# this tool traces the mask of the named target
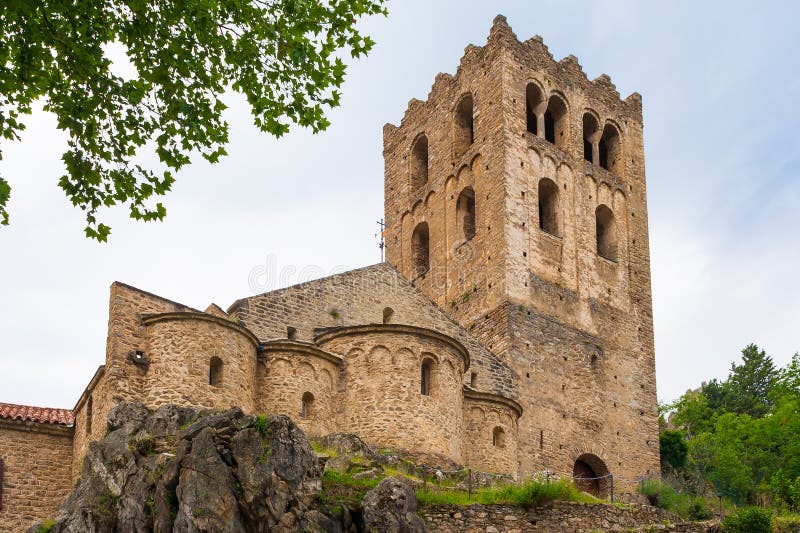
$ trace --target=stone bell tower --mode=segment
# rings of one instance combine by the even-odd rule
[[[576,477],[589,491],[608,492],[612,474],[619,489],[643,475],[659,472],[658,432],[641,100],[636,92],[623,100],[606,74],[589,81],[574,55],[556,62],[539,36],[520,43],[502,16],[496,17],[485,47],[468,46],[455,75],[438,74],[426,101],[412,100],[399,126],[384,126],[386,247],[388,261],[514,370],[524,413],[519,423],[519,475],[547,470]],[[471,368],[465,378],[476,389],[490,368]]]

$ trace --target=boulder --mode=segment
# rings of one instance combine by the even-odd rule
[[[424,521],[416,514],[417,508],[417,502],[412,485],[406,479],[393,477],[382,480],[377,486],[365,494],[362,504],[364,523],[366,531],[378,533],[420,533],[425,531]]]

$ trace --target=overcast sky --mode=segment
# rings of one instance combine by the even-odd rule
[[[31,116],[22,143],[4,144],[0,171],[12,184],[11,227],[0,228],[0,336],[0,401],[71,408],[104,358],[109,285],[116,279],[203,310],[212,301],[224,308],[238,298],[306,279],[380,261],[374,235],[383,210],[382,125],[399,122],[410,98],[425,99],[437,72],[454,72],[467,43],[484,44],[494,15],[503,13],[521,40],[540,34],[557,60],[574,53],[590,79],[607,72],[624,98],[635,90],[643,95],[659,399],[668,400],[712,377],[724,377],[743,346],[754,341],[783,365],[800,346],[799,211],[800,97],[798,10],[792,2],[518,1],[514,2],[393,0],[388,18],[366,20],[361,26],[378,42],[370,57],[350,66],[341,106],[330,114],[332,125],[323,135],[297,130],[278,141],[256,130],[244,102],[233,97],[226,115],[231,124],[229,156],[216,166],[200,162],[181,172],[165,203],[169,214],[164,223],[135,223],[121,210],[103,214],[113,232],[107,245],[84,239],[82,213],[71,207],[57,184],[65,141],[51,117],[40,111]]]

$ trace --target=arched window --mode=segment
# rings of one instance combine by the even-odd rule
[[[473,389],[477,387],[477,380],[478,376],[476,372],[472,372],[470,378],[470,385]]]
[[[86,428],[85,430],[87,435],[90,435],[92,430],[93,408],[93,397],[90,395],[87,401],[86,412]]]
[[[560,236],[559,219],[558,192],[558,187],[553,181],[547,178],[544,178],[539,181],[538,190],[539,224],[541,229],[555,236]]]
[[[457,223],[461,231],[462,236],[464,240],[470,240],[475,236],[476,232],[475,199],[475,191],[470,187],[466,187],[460,194],[457,201],[456,209]]]
[[[493,429],[492,436],[492,441],[494,446],[498,448],[505,448],[505,433],[502,427],[497,426]]]
[[[596,209],[596,233],[597,253],[601,256],[613,261],[617,261],[617,240],[614,214],[608,206],[600,204]]]
[[[559,147],[563,146],[565,140],[567,125],[567,110],[565,102],[557,94],[550,97],[544,119],[545,125],[545,139]]]
[[[596,138],[599,131],[599,125],[597,120],[593,114],[586,112],[583,117],[583,132],[584,154],[584,159],[590,162],[594,162],[595,158],[594,153],[594,145],[597,140]]]
[[[428,271],[430,267],[429,260],[429,231],[427,222],[422,222],[416,226],[412,235],[412,257],[414,265],[414,275],[417,276],[421,275]]]
[[[309,419],[313,418],[314,414],[314,396],[311,392],[306,392],[302,395],[301,406],[301,418],[305,419]]]
[[[435,387],[434,378],[435,362],[431,359],[425,359],[421,366],[421,375],[420,390],[422,395],[428,396],[432,396]]]
[[[210,359],[209,368],[209,384],[212,386],[221,386],[223,381],[223,361],[218,357],[215,356]]]
[[[411,181],[411,185],[412,189],[416,189],[424,185],[428,180],[428,169],[429,165],[428,152],[428,141],[427,136],[423,133],[418,136],[412,145],[411,154],[411,165],[410,169]]]
[[[455,114],[454,137],[454,147],[456,155],[459,156],[467,151],[474,141],[473,103],[472,95],[467,95],[462,98],[457,107]]]
[[[541,91],[535,83],[529,83],[526,88],[526,127],[527,131],[533,134],[538,134],[538,110],[543,101],[543,96]]]
[[[618,168],[620,145],[619,135],[616,128],[610,124],[606,124],[603,130],[602,136],[599,142],[599,163],[601,167],[619,174]]]
[[[394,310],[390,307],[385,307],[383,311],[383,324],[389,324],[391,320],[394,313]]]
[[[287,339],[290,340],[296,340],[297,336],[297,332],[296,328],[291,326],[287,326]]]

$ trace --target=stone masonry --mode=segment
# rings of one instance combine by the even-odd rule
[[[225,310],[213,304],[201,311],[117,282],[111,286],[106,357],[72,410],[58,423],[16,419],[0,410],[0,531],[15,530],[52,515],[78,476],[90,443],[106,435],[108,414],[119,401],[139,401],[152,410],[167,404],[288,415],[310,436],[355,432],[372,445],[410,450],[435,461],[521,478],[543,471],[574,478],[582,489],[604,496],[634,491],[637,477],[659,473],[659,453],[641,103],[638,93],[622,100],[607,75],[589,81],[573,55],[556,62],[538,36],[520,43],[502,17],[496,18],[484,47],[469,45],[454,75],[438,74],[426,101],[412,100],[400,124],[384,126],[386,262],[239,300]],[[445,530],[446,518],[430,517]],[[12,413],[34,408],[13,405]]]

